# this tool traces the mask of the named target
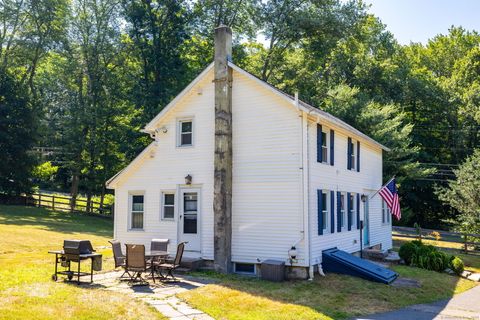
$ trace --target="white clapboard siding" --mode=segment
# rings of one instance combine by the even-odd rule
[[[232,260],[238,262],[249,262],[254,263],[270,258],[280,259],[284,261],[288,259],[288,250],[303,238],[303,221],[301,188],[302,184],[301,159],[301,121],[296,110],[284,100],[275,95],[255,81],[235,71],[233,78],[233,200]],[[299,265],[304,264],[305,254],[302,241],[296,246],[299,250]]]
[[[148,249],[152,238],[170,238],[169,251],[174,253],[177,240],[177,226],[179,198],[176,192],[175,221],[160,220],[161,191],[176,191],[178,186],[185,184],[185,175],[190,174],[193,178],[193,187],[201,187],[200,229],[201,233],[201,256],[207,259],[213,259],[213,183],[214,129],[214,108],[213,74],[211,70],[208,75],[197,84],[159,124],[159,128],[167,127],[168,132],[164,133],[160,130],[158,145],[153,147],[155,151],[153,159],[148,152],[144,161],[140,161],[136,168],[131,169],[126,176],[122,176],[116,187],[115,194],[115,237],[123,243],[144,243]],[[145,206],[144,231],[128,231],[128,194],[132,191],[145,191]],[[177,124],[178,118],[193,117],[194,125],[194,147],[177,148]]]
[[[335,132],[335,166],[316,163],[316,119],[312,114],[308,124],[308,174],[307,181],[309,225],[304,225],[302,190],[303,186],[302,131],[302,119],[292,100],[288,100],[255,79],[235,69],[233,73],[232,95],[233,167],[232,224],[232,258],[234,262],[255,263],[271,258],[287,261],[288,251],[294,244],[298,250],[297,266],[308,266],[309,256],[312,264],[321,263],[321,251],[335,246],[352,253],[360,249],[359,232],[354,225],[351,231],[331,234],[328,227],[326,234],[319,237],[317,227],[317,189],[373,194],[382,184],[382,151],[379,146],[361,139],[361,172],[351,172],[347,170],[347,138],[351,132],[336,127],[331,123],[322,123],[325,129],[333,128]],[[144,243],[148,248],[152,238],[170,238],[169,251],[174,252],[178,234],[177,226],[179,197],[178,191],[180,186],[184,187],[184,178],[188,173],[194,178],[192,187],[201,188],[200,212],[201,258],[213,260],[213,238],[214,120],[214,97],[213,70],[211,69],[183,96],[155,124],[159,129],[158,141],[153,143],[115,182],[115,213],[114,236],[123,243]],[[370,245],[381,244],[384,249],[391,248],[391,224],[381,224],[381,200],[377,195],[370,203]],[[145,196],[144,231],[128,231],[129,195],[133,192],[143,192]],[[176,147],[178,119],[192,117],[194,122],[194,147],[180,148]],[[175,220],[161,220],[161,191],[177,191]]]
[[[334,166],[317,162],[317,123],[309,120],[309,187],[310,191],[309,204],[311,235],[311,250],[312,264],[320,263],[322,251],[329,248],[337,247],[348,252],[356,252],[360,250],[360,232],[356,226],[356,211],[352,218],[353,223],[351,231],[347,231],[347,222],[341,232],[337,232],[336,191],[365,194],[372,194],[382,186],[382,149],[372,146],[360,139],[361,148],[360,153],[360,172],[347,170],[347,147],[348,137],[359,138],[328,124],[320,122],[323,130],[327,132],[331,129],[335,129],[335,143]],[[391,225],[382,225],[381,208],[381,198],[377,195],[369,202],[370,232],[370,245],[382,244],[383,249],[391,249]],[[323,235],[318,235],[317,193],[318,189],[326,190],[335,192],[335,214],[334,218],[335,230],[334,234],[330,234],[330,209],[328,213],[328,225]],[[364,216],[363,204],[360,200],[360,219],[363,220]],[[328,208],[330,208],[330,200],[328,200]]]

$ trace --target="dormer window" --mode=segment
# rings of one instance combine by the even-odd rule
[[[183,119],[178,122],[178,146],[183,147],[188,146],[192,146],[193,144],[193,120],[191,119]]]

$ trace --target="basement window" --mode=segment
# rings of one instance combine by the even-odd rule
[[[256,272],[255,268],[255,264],[245,263],[235,263],[235,273],[243,274],[247,274],[254,275]]]

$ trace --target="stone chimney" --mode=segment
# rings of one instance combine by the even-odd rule
[[[231,61],[232,49],[232,32],[229,27],[221,25],[215,29],[214,85],[215,87],[215,142],[214,165],[214,200],[213,204],[214,214],[214,267],[216,271],[223,273],[228,273],[232,272],[231,253],[232,219],[232,70],[228,65],[228,61]]]

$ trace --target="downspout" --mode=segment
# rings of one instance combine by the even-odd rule
[[[306,256],[305,261],[308,267],[309,280],[313,280],[313,267],[311,264],[311,254],[310,223],[310,219],[308,210],[309,206],[309,191],[308,193],[309,179],[308,175],[309,167],[308,158],[309,154],[308,145],[308,113],[307,113],[300,109],[298,94],[296,91],[295,96],[295,106],[300,114],[301,111],[301,140],[302,138],[301,149],[302,153],[301,158],[302,180],[302,200],[303,222],[304,239]]]

